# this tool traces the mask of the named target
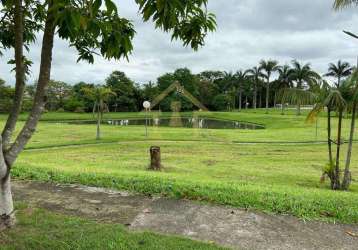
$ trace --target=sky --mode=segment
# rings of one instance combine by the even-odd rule
[[[358,8],[336,12],[332,8],[333,0],[302,0],[298,1],[286,0],[209,0],[208,10],[216,14],[218,24],[217,31],[207,36],[205,46],[196,52],[182,46],[181,41],[171,41],[171,36],[159,30],[155,30],[152,22],[143,23],[134,0],[114,0],[117,4],[120,15],[133,21],[137,33],[134,40],[134,50],[128,61],[110,61],[97,57],[93,66],[84,62],[77,63],[77,54],[75,50],[69,47],[67,42],[56,38],[53,54],[52,79],[74,84],[80,81],[99,84],[103,83],[110,73],[116,69],[125,72],[130,78],[139,83],[145,83],[149,81],[156,81],[157,77],[166,72],[173,72],[176,68],[187,67],[195,74],[205,70],[221,70],[234,72],[240,69],[247,69],[257,65],[261,59],[276,59],[282,64],[289,63],[294,59],[311,64],[314,69],[322,74],[327,72],[329,62],[336,62],[340,59],[356,65],[358,53],[358,41],[344,34],[341,30],[346,30],[358,33]],[[31,46],[28,56],[34,63],[28,83],[33,83],[38,77],[40,54],[41,34],[39,34],[37,42]],[[13,85],[14,81],[14,75],[11,71],[11,66],[5,63],[14,56],[12,51],[7,51],[0,59],[0,78],[4,79],[7,83]]]

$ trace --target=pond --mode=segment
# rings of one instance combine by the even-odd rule
[[[199,117],[201,118],[185,117],[172,117],[170,118],[147,118],[148,126],[157,127],[181,127],[188,128],[211,129],[246,129],[250,130],[261,129],[266,128],[262,125],[252,123],[236,121],[224,120]],[[113,126],[143,126],[147,123],[145,118],[133,119],[129,118],[127,119],[123,119],[105,120],[101,123],[106,124]],[[70,123],[77,124],[93,124],[97,122],[93,121],[76,121]]]

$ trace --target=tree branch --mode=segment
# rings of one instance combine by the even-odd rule
[[[40,69],[37,87],[35,97],[33,103],[32,109],[28,118],[24,126],[14,142],[11,146],[9,150],[5,154],[5,159],[8,166],[11,167],[15,161],[19,153],[23,150],[25,146],[31,138],[34,133],[42,112],[44,108],[45,102],[45,91],[47,86],[50,79],[51,66],[52,60],[52,52],[54,40],[55,26],[54,24],[55,20],[53,14],[51,10],[52,5],[49,3],[45,27],[43,38],[41,56]]]
[[[4,150],[5,149],[9,148],[10,144],[11,137],[16,126],[19,114],[21,110],[22,102],[24,93],[25,85],[25,78],[23,48],[24,43],[23,38],[23,27],[24,23],[23,16],[22,4],[22,0],[16,0],[14,4],[15,6],[14,25],[15,23],[15,44],[14,48],[15,52],[16,76],[15,95],[12,107],[5,126],[2,133],[3,143]]]

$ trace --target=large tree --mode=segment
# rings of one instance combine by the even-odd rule
[[[198,85],[199,80],[197,76],[193,74],[189,69],[185,68],[176,69],[173,73],[167,73],[157,78],[157,85],[161,94],[171,85],[177,80],[189,93],[195,97],[199,97],[199,83]],[[188,98],[178,91],[171,91],[168,95],[159,105],[162,110],[167,111],[171,111],[171,104],[176,101],[181,102],[181,110],[188,111],[192,111],[195,107],[192,101],[188,99]]]
[[[14,49],[16,73],[16,82],[13,109],[9,116],[5,127],[0,137],[0,228],[10,227],[14,222],[14,212],[10,181],[10,171],[15,161],[33,135],[45,105],[45,98],[46,88],[50,80],[55,33],[61,39],[68,41],[70,46],[76,49],[79,54],[78,60],[83,60],[93,63],[96,55],[100,54],[107,59],[116,59],[127,58],[133,49],[132,41],[135,34],[134,26],[130,20],[120,15],[114,2],[110,0],[50,0],[46,1],[26,0],[1,0],[0,27],[0,49]],[[195,51],[204,44],[204,39],[208,32],[215,30],[216,24],[214,15],[206,11],[207,0],[169,1],[143,0],[135,0],[144,21],[153,21],[156,27],[172,34],[172,38],[182,40],[184,45],[190,45]],[[34,41],[35,35],[39,29],[43,30],[41,54],[39,74],[32,109],[25,124],[12,143],[11,140],[20,110],[23,97],[25,81],[25,60],[23,48],[27,48],[30,43]]]
[[[293,67],[291,75],[296,84],[295,89],[290,91],[293,95],[297,96],[291,100],[295,100],[295,104],[297,105],[297,115],[301,115],[301,105],[304,104],[303,99],[307,99],[306,96],[307,96],[304,92],[311,87],[315,85],[316,85],[317,81],[321,78],[319,74],[312,70],[310,64],[302,64],[296,60],[293,60],[292,63]]]
[[[262,71],[262,68],[260,67],[255,67],[246,71],[249,77],[251,77],[253,85],[253,108],[256,109],[257,107],[257,99],[258,87],[262,80],[265,76]]]
[[[265,73],[266,85],[266,114],[267,114],[269,109],[270,85],[271,84],[270,80],[272,73],[278,71],[279,67],[278,62],[274,60],[269,60],[267,61],[263,60],[260,62],[260,66]]]
[[[136,94],[137,90],[136,90],[134,82],[128,77],[127,77],[125,73],[120,71],[113,71],[106,80],[106,86],[116,93],[116,95],[109,98],[108,103],[110,111],[138,111]]]
[[[247,80],[247,71],[240,70],[235,73],[236,82],[236,86],[238,93],[238,99],[239,97],[238,104],[238,110],[241,111],[242,109],[242,99],[243,87],[245,83]]]

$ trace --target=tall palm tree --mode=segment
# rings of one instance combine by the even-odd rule
[[[243,85],[244,83],[247,79],[247,71],[240,70],[236,72],[235,75],[237,86],[239,100],[238,101],[239,105],[238,110],[241,111],[242,109],[242,99]]]
[[[343,78],[351,75],[353,69],[348,62],[342,62],[340,59],[337,64],[330,63],[329,66],[328,73],[324,75],[332,77],[337,78],[337,83],[335,84],[338,89],[339,87]]]
[[[356,71],[349,79],[343,82],[343,84],[338,87],[328,87],[318,100],[314,108],[310,113],[307,119],[310,120],[315,119],[320,112],[327,108],[327,125],[329,160],[328,168],[325,170],[324,175],[327,175],[331,181],[331,188],[334,190],[348,190],[351,180],[351,173],[349,169],[350,167],[355,127],[356,114],[358,106],[358,72]],[[346,159],[343,180],[341,177],[340,163],[342,139],[342,133],[343,113],[346,108],[352,108],[351,128],[350,131],[349,142]],[[333,141],[331,138],[331,112],[333,111],[339,112],[338,113],[337,141]],[[335,160],[333,159],[332,144],[336,144],[336,156]]]
[[[108,111],[108,107],[106,103],[111,96],[116,96],[116,93],[114,92],[109,88],[104,87],[100,86],[96,86],[93,88],[85,88],[83,89],[86,96],[94,102],[93,109],[93,114],[96,114],[97,126],[96,140],[100,140],[101,136],[100,129],[100,125],[102,121],[104,112]]]
[[[342,189],[344,190],[348,190],[352,179],[351,176],[350,167],[352,152],[353,144],[355,129],[355,125],[356,117],[358,110],[358,68],[353,74],[351,78],[348,80],[353,87],[352,95],[349,101],[350,101],[351,106],[352,110],[351,125],[350,130],[349,141],[346,159],[345,165],[344,176],[342,184]]]
[[[262,68],[260,67],[255,66],[254,68],[247,70],[247,74],[252,78],[253,82],[253,108],[256,109],[257,107],[257,94],[258,86],[260,83],[262,78],[265,77],[265,76],[262,71]]]
[[[296,60],[293,60],[292,63],[293,67],[292,72],[292,78],[296,83],[295,89],[300,90],[305,90],[309,87],[317,84],[317,81],[321,79],[320,75],[311,69],[311,68],[310,64],[306,64],[302,65],[301,63]],[[297,115],[301,115],[301,107],[302,103],[299,98],[295,98],[298,102],[296,103],[297,107]],[[297,91],[297,93],[302,93],[302,91]]]
[[[354,6],[358,6],[358,0],[335,0],[334,4],[334,8],[337,10],[340,9]]]
[[[237,88],[237,84],[235,76],[232,72],[224,72],[221,81],[223,82],[224,90],[228,97],[229,98],[231,99],[230,103],[232,103],[234,109],[236,106],[236,102]],[[231,108],[232,107],[228,108],[231,109]]]
[[[269,105],[270,87],[270,80],[272,73],[278,71],[279,67],[278,62],[274,60],[270,60],[266,61],[265,60],[261,60],[260,64],[260,68],[264,71],[265,71],[266,87],[266,114],[268,113]]]
[[[291,67],[289,65],[285,64],[285,65],[279,67],[278,70],[279,75],[278,80],[278,90],[279,88],[278,95],[281,100],[282,100],[281,103],[282,107],[281,105],[282,112],[280,113],[283,115],[284,113],[285,103],[282,97],[285,89],[293,88],[293,84],[292,75],[293,71]]]
[[[277,71],[278,71],[279,75],[278,80],[280,82],[280,86],[283,87],[288,88],[293,87],[293,83],[292,76],[293,70],[289,65],[285,64],[285,65],[279,67]]]

